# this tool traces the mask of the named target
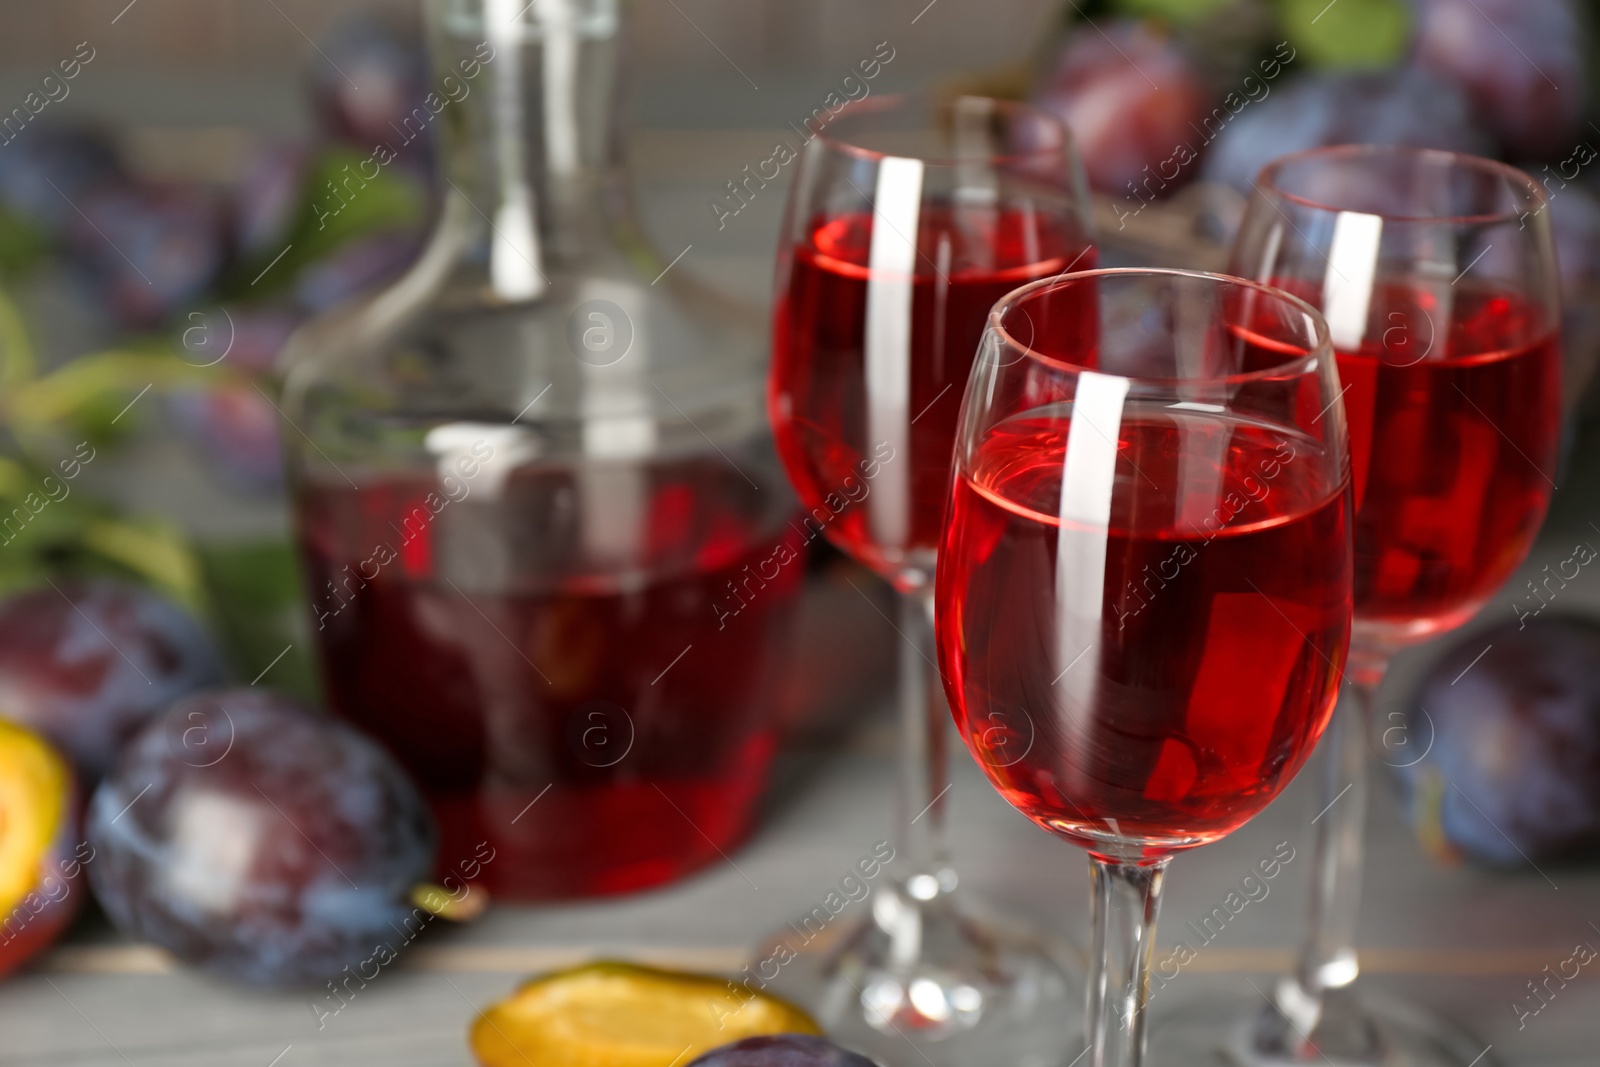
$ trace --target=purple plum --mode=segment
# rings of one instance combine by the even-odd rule
[[[1586,188],[1553,177],[1547,182],[1551,193],[1549,207],[1562,284],[1563,396],[1569,414],[1584,404],[1600,360],[1600,201]],[[1569,419],[1564,429],[1575,439],[1579,420]]]
[[[313,100],[322,123],[332,133],[366,149],[397,136],[391,124],[399,125],[428,95],[426,55],[419,42],[370,17],[357,16],[341,23],[321,44],[318,58],[310,67]]]
[[[1570,0],[1418,0],[1415,63],[1460,85],[1470,97],[1483,122],[1512,154],[1542,158],[1569,150],[1582,134],[1587,97],[1586,59],[1589,47],[1577,6]]]
[[[72,759],[83,782],[90,786],[109,769],[123,741],[181,697],[224,680],[222,657],[207,631],[183,609],[149,590],[116,581],[97,579],[78,582],[61,582],[17,593],[0,601],[0,715],[41,732]]]
[[[304,317],[291,307],[264,306],[244,307],[235,305],[190,312],[179,324],[183,327],[176,338],[178,357],[192,366],[204,368],[225,362],[229,367],[255,373],[264,373],[272,370],[283,347]]]
[[[1276,89],[1271,96],[1243,110],[1216,135],[1203,166],[1203,177],[1248,192],[1263,166],[1280,155],[1311,148],[1345,143],[1402,144],[1481,154],[1488,149],[1484,139],[1473,123],[1469,101],[1460,89],[1421,70],[1402,69],[1377,73],[1316,73]]]
[[[128,328],[149,328],[160,324],[176,311],[200,298],[218,277],[226,262],[225,226],[220,203],[205,190],[192,187],[145,185],[121,182],[98,186],[77,203],[82,213],[68,228],[72,251],[87,268],[116,317]]]
[[[305,145],[296,143],[266,145],[251,162],[233,202],[234,226],[240,247],[247,255],[272,257],[284,247],[302,204],[309,175],[311,153]]]
[[[1174,157],[1180,145],[1194,143],[1197,126],[1206,115],[1210,97],[1196,68],[1171,40],[1139,21],[1116,21],[1099,28],[1089,24],[1079,25],[1068,39],[1057,66],[1035,96],[1035,103],[1055,113],[1069,126],[1093,188],[1112,195],[1131,196],[1130,183],[1140,187],[1149,175],[1157,175],[1146,196],[1195,177],[1193,168],[1179,166]],[[1163,163],[1178,173],[1164,182],[1159,175]]]
[[[80,219],[74,207],[92,189],[117,177],[115,156],[107,140],[92,131],[37,122],[0,151],[0,203],[20,216],[43,223],[49,230],[60,231]]]
[[[90,801],[86,833],[97,854],[89,874],[96,897],[118,928],[215,972],[254,984],[283,985],[328,981],[349,970],[371,980],[432,918],[409,902],[411,892],[430,874],[437,834],[427,805],[395,760],[375,743],[340,721],[318,716],[264,689],[236,689],[193,695],[135,737]]]
[[[746,1038],[712,1050],[693,1060],[688,1067],[879,1067],[877,1061],[844,1049],[821,1037],[798,1034],[780,1034]]]
[[[1461,853],[1491,865],[1514,867],[1595,856],[1600,847],[1600,676],[1593,667],[1600,661],[1600,622],[1548,615],[1525,615],[1522,621],[1463,638],[1426,675],[1402,729],[1423,755],[1400,768],[1413,819],[1422,840],[1447,855]],[[1594,559],[1594,552],[1582,545],[1583,558]]]
[[[370,291],[399,275],[415,258],[419,245],[415,237],[394,233],[381,233],[345,244],[325,259],[311,265],[301,272],[296,287],[296,295],[302,305],[313,312],[328,310],[363,292]]]
[[[277,410],[251,385],[233,383],[180,391],[170,397],[170,407],[179,425],[202,451],[208,463],[228,482],[250,492],[270,491],[282,485],[282,459]]]

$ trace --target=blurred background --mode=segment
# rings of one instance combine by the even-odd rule
[[[23,465],[63,434],[86,433],[112,457],[91,465],[79,494],[0,560],[0,588],[82,558],[137,572],[221,619],[240,672],[253,676],[296,633],[298,608],[260,609],[293,586],[270,384],[277,350],[297,323],[396,276],[417,250],[439,185],[428,145],[412,146],[352,211],[321,228],[312,204],[327,180],[356,160],[425,93],[419,7],[408,0],[68,0],[44,5],[7,0],[0,8],[0,285],[19,326],[8,354],[8,426]],[[756,308],[766,306],[787,171],[735,216],[718,217],[727,184],[822,107],[856,63],[882,43],[893,53],[871,91],[923,88],[1034,98],[1072,124],[1094,189],[1101,241],[1113,261],[1216,267],[1258,166],[1277,153],[1321,143],[1404,141],[1495,155],[1529,166],[1550,188],[1568,296],[1568,401],[1575,411],[1586,390],[1595,342],[1593,284],[1600,213],[1594,198],[1591,10],[1574,0],[1044,0],[749,3],[730,0],[640,0],[632,5],[626,76],[630,157],[645,230],[667,259],[691,247],[681,266]],[[282,664],[299,689],[310,692],[303,640]],[[21,469],[5,468],[0,503],[28,491]],[[91,522],[115,522],[116,535],[84,536]],[[153,388],[122,418],[123,407],[147,384]]]
[[[415,257],[438,195],[438,171],[426,145],[407,152],[331,225],[320,226],[315,206],[327,182],[368,153],[428,90],[416,0],[0,0],[0,596],[63,578],[116,577],[155,590],[199,617],[221,645],[230,673],[317,702],[319,689],[283,477],[276,358],[301,323],[396,277]],[[1522,165],[1548,186],[1563,272],[1568,450],[1546,541],[1477,628],[1515,624],[1523,582],[1572,555],[1600,486],[1589,386],[1600,343],[1600,138],[1593,3],[1559,0],[633,0],[626,76],[629,156],[644,229],[664,258],[759,312],[766,310],[788,170],[731,218],[718,215],[730,180],[773,153],[881,43],[893,51],[871,91],[981,92],[1036,100],[1072,125],[1093,191],[1104,263],[1218,267],[1258,166],[1286,150],[1347,141],[1402,142],[1487,154]],[[862,588],[884,609],[888,598],[868,574],[820,546],[811,562],[793,656],[777,702],[790,746],[774,794],[791,795],[888,689],[895,635],[861,605]],[[1591,861],[1600,847],[1600,693],[1592,692],[1592,642],[1556,680],[1577,711],[1539,752],[1562,751],[1563,797],[1518,815],[1528,776],[1546,772],[1543,754],[1485,775],[1518,855]],[[1449,866],[1475,856],[1493,868],[1519,862],[1468,813],[1403,793],[1399,855]],[[1445,650],[1425,650],[1396,671],[1389,707],[1406,714],[1408,691]],[[1561,603],[1588,635],[1600,591],[1578,582]],[[39,495],[43,479],[71,454],[84,461],[62,494]],[[892,735],[884,715],[868,720],[866,747],[886,757]],[[1296,897],[1268,941],[1288,945],[1299,918]],[[1032,827],[1015,827],[1018,853],[1034,852]],[[1445,883],[1420,879],[1408,892],[1427,900]],[[1053,891],[1038,887],[1034,907],[1054,914]],[[112,936],[94,919],[82,939]],[[1460,921],[1485,925],[1489,905]]]

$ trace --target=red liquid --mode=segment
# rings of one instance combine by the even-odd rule
[[[1140,841],[1150,855],[1198,845],[1229,833],[1270,802],[1307,758],[1331,714],[1348,640],[1351,616],[1347,491],[1317,441],[1275,426],[1219,416],[1175,416],[1129,404],[1122,419],[1109,530],[1059,519],[1066,421],[1024,415],[992,429],[953,491],[950,524],[938,558],[939,654],[951,707],[968,746],[1007,801],[1045,828],[1091,850],[1119,851],[1112,842]]]
[[[779,292],[768,405],[781,456],[801,500],[811,513],[808,528],[819,527],[844,551],[883,574],[892,575],[908,563],[929,564],[939,538],[956,425],[963,393],[989,311],[1000,298],[1025,283],[1064,271],[1093,269],[1096,257],[1083,236],[1057,219],[1007,209],[994,212],[925,205],[920,217],[915,276],[911,279],[908,393],[902,407],[874,415],[867,385],[866,341],[873,216],[855,213],[816,224],[809,239],[795,246],[786,289]]]
[[[1350,433],[1355,501],[1355,595],[1358,616],[1412,637],[1448,629],[1464,621],[1506,580],[1525,557],[1549,504],[1560,433],[1560,343],[1543,313],[1520,299],[1462,286],[1452,287],[1453,309],[1442,313],[1435,295],[1398,286],[1376,291],[1369,342],[1357,351],[1337,354]]]
[[[587,486],[566,468],[518,467],[494,499],[485,483],[423,522],[416,510],[439,486],[429,475],[385,479],[357,475],[359,493],[342,482],[300,487],[301,539],[321,630],[317,633],[328,692],[335,710],[386,744],[407,765],[429,796],[441,825],[441,857],[468,856],[485,839],[497,852],[481,875],[490,892],[527,900],[629,891],[664,882],[722,857],[746,833],[774,751],[775,725],[766,678],[802,579],[804,559],[779,542],[758,495],[718,458],[604,475]],[[603,516],[601,535],[563,519],[585,493],[640,501],[638,514]],[[613,567],[593,565],[595,537],[639,563],[632,581],[619,585]],[[616,530],[636,529],[641,543],[618,546]],[[394,550],[389,563],[373,555],[379,544]]]

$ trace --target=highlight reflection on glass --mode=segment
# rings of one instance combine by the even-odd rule
[[[1095,882],[1097,976],[1090,976],[1091,1062],[1107,1066],[1138,1063],[1142,1003],[1161,874],[1172,854],[1228,834],[1272,801],[1304,762],[1329,719],[1341,676],[1351,623],[1351,552],[1345,427],[1325,324],[1309,306],[1283,293],[1236,279],[1177,271],[1107,270],[1038,282],[1014,293],[994,309],[967,392],[940,555],[936,611],[940,659],[953,712],[969,748],[1004,797],[1041,826],[1090,852]]]

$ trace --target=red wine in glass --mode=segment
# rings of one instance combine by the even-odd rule
[[[1059,515],[1068,432],[1064,419],[1019,415],[989,429],[954,486],[946,540],[940,550],[941,649],[954,715],[969,746],[1006,800],[1043,827],[1091,851],[1108,839],[1138,839],[1163,852],[1203,844],[1229,833],[1270,802],[1304,762],[1326,724],[1351,620],[1347,494],[1317,440],[1295,430],[1225,414],[1181,413],[1153,405],[1123,414],[1108,529],[1085,528]],[[1084,579],[1068,562],[1096,541],[1103,544],[1103,572]]]
[[[961,399],[987,315],[999,298],[1023,284],[1064,271],[1094,268],[1096,255],[1074,223],[1057,216],[1005,207],[982,211],[934,202],[920,210],[915,274],[910,280],[910,348],[904,433],[911,454],[900,456],[886,439],[874,439],[866,349],[869,286],[875,280],[868,262],[875,217],[864,211],[814,221],[793,249],[787,288],[778,295],[769,406],[780,452],[797,493],[827,536],[855,558],[888,575],[912,552],[934,550],[948,493],[950,460]],[[862,475],[892,464],[909,465],[908,500],[895,501]],[[887,525],[878,520],[885,508],[895,510]]]
[[[1336,352],[1350,434],[1355,505],[1355,598],[1360,617],[1433,632],[1454,628],[1472,614],[1512,573],[1528,551],[1550,501],[1560,430],[1560,342],[1540,310],[1515,294],[1463,282],[1447,290],[1454,307],[1442,308],[1439,290],[1393,283],[1374,290],[1375,315],[1390,326],[1382,333],[1370,329],[1360,348]]]
[[[777,530],[721,458],[655,462],[645,486],[600,485],[605,492],[643,494],[644,513],[634,517],[644,542],[626,548],[642,562],[635,581],[623,587],[603,567],[563,569],[552,517],[586,489],[568,467],[518,467],[492,499],[478,490],[439,509],[439,485],[428,473],[311,485],[301,489],[301,540],[318,623],[324,675],[333,709],[385,743],[418,777],[440,820],[442,855],[469,855],[485,840],[496,850],[482,877],[489,891],[529,900],[627,892],[668,881],[716,859],[744,836],[774,750],[776,724],[765,687],[803,577],[798,535],[780,522]],[[458,573],[463,553],[550,564],[543,575],[512,570],[491,582],[463,585]],[[538,818],[522,818],[537,803]]]
[[[960,407],[987,317],[1004,294],[1034,280],[1094,266],[1087,192],[1068,131],[1053,115],[1013,102],[976,97],[884,96],[851,104],[801,151],[779,240],[768,408],[780,457],[805,510],[797,522],[807,539],[820,534],[896,588],[901,750],[895,868],[836,945],[796,946],[794,932],[781,928],[757,958],[783,950],[796,955],[776,980],[776,991],[811,1010],[836,1040],[884,1062],[899,1062],[907,1033],[915,1036],[921,1057],[940,1067],[979,1061],[999,1067],[1026,1067],[1077,1031],[1071,980],[1035,932],[998,926],[960,904],[966,893],[946,844],[948,721],[938,699],[932,607],[937,548]]]
[[[1174,853],[1224,837],[1266,807],[1304,763],[1330,719],[1345,666],[1353,610],[1348,451],[1327,325],[1309,305],[1284,292],[1237,278],[1175,270],[1101,270],[1038,282],[1009,294],[993,311],[963,404],[936,582],[938,651],[951,708],[966,744],[1003,798],[1043,828],[1088,852],[1091,865],[1092,969],[1087,984],[1088,1061],[1104,1067],[1140,1067],[1150,953],[1165,868]]]
[[[1549,504],[1560,430],[1558,339],[1560,286],[1546,189],[1529,175],[1494,160],[1403,145],[1336,145],[1281,156],[1262,169],[1233,245],[1228,269],[1294,291],[1325,314],[1334,348],[1350,442],[1353,498],[1355,624],[1344,696],[1329,731],[1328,766],[1312,858],[1310,925],[1291,975],[1240,1000],[1239,1014],[1210,1010],[1171,1027],[1155,1042],[1163,1060],[1186,1062],[1196,1049],[1227,1042],[1230,1059],[1254,1067],[1332,1059],[1362,1067],[1466,1067],[1483,1059],[1485,1042],[1386,991],[1380,997],[1363,994],[1358,940],[1370,748],[1381,744],[1386,763],[1414,762],[1417,753],[1398,751],[1373,709],[1388,664],[1397,650],[1464,624],[1522,562]],[[1413,735],[1406,743],[1420,751],[1429,739]]]

